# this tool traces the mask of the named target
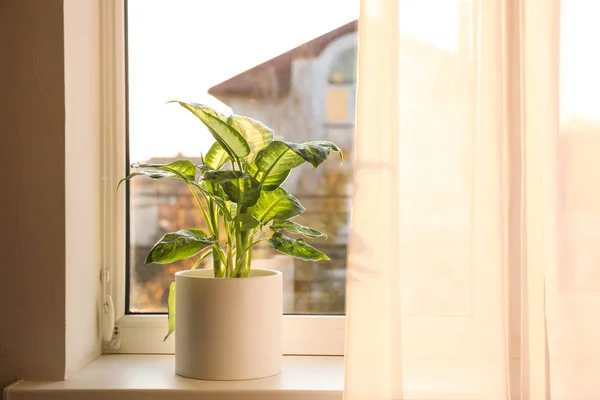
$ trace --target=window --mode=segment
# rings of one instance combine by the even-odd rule
[[[326,122],[331,123],[342,123],[353,124],[355,119],[356,93],[356,68],[357,50],[356,45],[354,42],[349,48],[341,52],[334,60],[329,71],[326,94]]]
[[[316,171],[307,166],[295,170],[284,184],[308,210],[297,221],[328,233],[328,240],[316,240],[314,244],[330,256],[331,262],[309,263],[280,255],[267,245],[255,251],[253,267],[280,269],[284,275],[284,313],[289,314],[284,323],[284,349],[285,353],[341,354],[343,340],[347,243],[350,211],[354,101],[346,101],[347,122],[344,127],[329,126],[328,116],[331,101],[324,102],[333,86],[351,84],[346,89],[349,99],[354,97],[358,1],[330,0],[324,2],[260,0],[250,2],[230,0],[210,4],[195,1],[129,0],[124,2],[126,34],[127,82],[123,89],[127,94],[127,149],[124,164],[139,162],[167,163],[177,158],[186,158],[198,164],[212,143],[212,138],[199,121],[176,105],[164,103],[173,99],[203,103],[224,113],[246,115],[262,121],[275,131],[276,138],[291,141],[332,140],[342,148],[345,160],[342,168],[333,156]],[[156,241],[166,232],[203,225],[202,215],[194,206],[186,187],[174,181],[141,179],[130,180],[127,187],[126,252],[116,285],[117,311],[126,332],[146,331],[144,342],[157,341],[146,348],[122,335],[129,352],[171,352],[172,345],[162,343],[166,321],[168,287],[176,271],[189,268],[194,261],[184,261],[170,265],[144,265],[145,256]],[[331,82],[341,72],[343,81]],[[331,343],[338,349],[330,351]],[[328,332],[326,338],[318,332]]]

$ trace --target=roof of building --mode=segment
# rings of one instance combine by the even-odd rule
[[[220,99],[231,97],[262,98],[267,97],[278,97],[286,95],[290,89],[291,82],[292,60],[300,58],[309,59],[316,58],[332,41],[357,30],[358,21],[354,20],[340,27],[252,68],[210,88],[207,93]]]

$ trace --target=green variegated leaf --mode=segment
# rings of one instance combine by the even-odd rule
[[[130,174],[126,177],[120,180],[117,187],[119,187],[125,181],[127,181],[137,176],[145,176],[154,179],[173,178],[177,179],[181,179],[181,177],[173,173],[164,171],[154,170],[141,170]]]
[[[240,231],[247,231],[256,227],[261,223],[253,216],[254,208],[250,207],[241,212],[239,216],[239,220],[241,224]]]
[[[272,191],[276,189],[282,185],[290,174],[291,170],[274,173],[273,172],[269,173],[267,177],[263,178],[265,174],[257,169],[255,163],[247,164],[247,173],[255,177],[258,181],[262,181],[262,190],[267,191]]]
[[[326,254],[309,245],[302,239],[293,240],[278,232],[275,232],[268,240],[272,247],[278,251],[287,255],[307,261],[311,261],[330,260]]]
[[[259,152],[255,162],[257,168],[262,174],[260,181],[263,182],[272,179],[273,175],[281,174],[294,168],[306,162],[310,163],[315,169],[324,162],[332,150],[338,149],[333,143],[327,142],[309,142],[302,144],[298,144],[280,141],[272,141],[268,147]],[[280,175],[276,180],[281,180]]]
[[[197,103],[187,103],[179,101],[175,101],[199,118],[209,130],[217,142],[228,152],[230,156],[234,156],[240,158],[247,156],[250,152],[250,148],[247,142],[239,132],[227,123],[225,117],[211,108]]]
[[[293,221],[285,220],[275,220],[270,227],[273,231],[287,230],[286,231],[293,234],[300,234],[311,239],[320,237],[327,238],[327,235],[315,229],[308,227],[304,226]]]
[[[196,169],[202,173],[213,170],[215,169],[209,166],[210,165],[203,164],[201,165],[196,165]]]
[[[311,141],[306,143],[309,144],[317,145],[330,148],[332,152],[333,151],[338,153],[340,158],[340,162],[343,162],[343,153],[341,149],[338,146],[331,142],[327,141]]]
[[[254,216],[263,225],[274,219],[289,219],[302,213],[306,210],[297,199],[282,188],[277,189],[269,192],[263,190],[254,208]]]
[[[191,257],[197,254],[205,248],[217,242],[216,238],[208,237],[201,229],[185,229],[175,232],[165,234],[153,247],[145,260],[145,264],[155,263],[162,264],[170,263]]]
[[[135,163],[130,166],[139,170],[120,180],[119,185],[124,181],[129,180],[136,176],[146,176],[155,179],[172,178],[185,180],[187,182],[194,181],[196,174],[196,168],[192,162],[187,160],[177,160],[167,164],[157,164]]]
[[[175,328],[176,306],[175,308],[176,294],[176,283],[172,282],[169,287],[168,304],[168,331],[166,335],[162,341],[166,341],[169,336],[174,332]]]
[[[245,158],[246,163],[252,163],[256,157],[259,151],[267,147],[273,140],[273,131],[261,122],[248,117],[233,115],[227,119],[228,124],[235,128],[246,140],[250,148],[250,153]]]
[[[231,216],[235,216],[237,212],[237,204],[232,202],[228,202],[230,201],[226,202],[227,209],[228,209]]]
[[[306,162],[311,163],[314,168],[318,167],[327,157],[332,149],[328,147],[318,145],[298,144],[280,141],[272,141],[266,149],[262,150],[257,157],[256,162],[257,168],[262,172],[279,172],[292,169]]]
[[[221,198],[225,200],[227,199],[227,198],[224,193],[222,187],[218,184],[204,180],[203,180],[199,183],[199,184],[204,187],[206,191],[213,195]],[[208,172],[210,171],[204,171],[206,172],[204,173]],[[204,178],[204,174],[202,178],[202,179]],[[215,170],[210,170],[213,171]]]
[[[230,158],[228,154],[218,142],[215,142],[206,154],[204,158],[204,163],[210,167],[215,170],[220,170],[221,168]]]
[[[143,168],[147,170],[162,171],[174,174],[183,179],[187,181],[194,181],[196,174],[196,167],[191,161],[187,160],[177,160],[167,164],[159,164],[137,163],[132,164],[131,168]]]
[[[203,179],[208,182],[215,184],[220,184],[228,198],[233,202],[247,206],[253,206],[257,201],[260,195],[260,183],[253,177],[241,171],[209,171],[204,174]]]

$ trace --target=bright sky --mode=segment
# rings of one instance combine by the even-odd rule
[[[206,93],[208,88],[357,18],[359,11],[359,0],[221,0],[217,1],[195,0],[129,0],[130,158],[132,162],[155,156],[170,156],[180,152],[187,155],[198,155],[200,151],[206,151],[212,140],[194,117],[178,105],[164,103],[173,99],[203,103],[227,112],[231,110]]]
[[[207,93],[208,88],[357,18],[359,14],[360,0],[223,0],[216,1],[197,0],[129,0],[130,161],[142,160],[155,156],[172,156],[179,152],[185,155],[196,155],[207,150],[212,140],[194,117],[175,104],[164,105],[166,101],[173,99],[203,103],[228,113],[229,109]],[[451,51],[456,50],[457,29],[456,6],[462,0],[404,0],[400,19],[402,32]]]
[[[132,162],[156,156],[173,156],[179,152],[192,156],[206,151],[213,140],[196,119],[176,104],[165,105],[166,101],[174,99],[204,103],[228,113],[228,108],[206,93],[208,88],[357,18],[359,13],[359,0],[129,0],[129,38],[130,158]],[[596,17],[600,8],[600,0],[570,0],[562,5],[561,96],[561,116],[564,121],[575,116],[600,119],[600,53],[596,51],[600,30]],[[456,6],[462,0],[404,0],[400,20],[401,32],[450,51],[455,50],[457,29]]]
[[[562,2],[561,11],[561,60],[560,111],[562,123],[567,123],[572,118],[600,121],[600,47],[598,43],[600,36],[600,25],[597,20],[600,13],[600,0],[571,0]]]

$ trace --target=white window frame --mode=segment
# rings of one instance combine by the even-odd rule
[[[113,338],[113,345],[104,345],[104,353],[173,354],[174,350],[175,334],[163,343],[164,336],[167,330],[167,315],[133,315],[125,313],[126,277],[126,191],[122,185],[119,190],[115,190],[120,179],[125,176],[126,144],[126,99],[125,12],[126,0],[106,0],[101,2],[101,53],[103,134],[102,143],[106,140],[107,145],[102,147],[108,168],[105,173],[108,184],[106,204],[107,217],[103,227],[106,231],[106,248],[109,268],[111,269],[111,289],[115,313],[115,325],[119,327],[118,339]],[[345,344],[345,316],[301,315],[285,315],[283,319],[283,355],[343,355]]]

